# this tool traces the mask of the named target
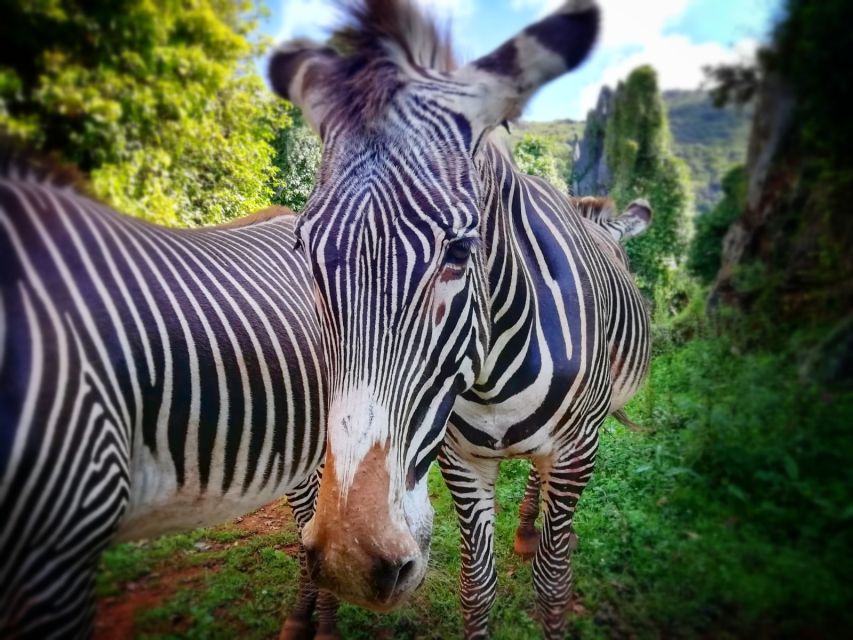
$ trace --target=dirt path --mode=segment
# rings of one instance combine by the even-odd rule
[[[179,562],[167,560],[158,565],[142,579],[121,584],[122,594],[98,599],[94,635],[94,640],[129,640],[134,637],[134,622],[137,611],[153,608],[166,600],[178,590],[202,581],[207,573],[218,570],[218,563],[213,561],[202,566],[186,566]],[[286,502],[282,500],[265,506],[222,527],[232,531],[236,528],[246,533],[247,537],[272,534],[294,527],[292,516]],[[212,541],[203,543],[202,551],[219,550],[241,542],[225,543]],[[299,549],[295,543],[281,549],[295,558]],[[180,628],[175,628],[173,632],[180,633]]]

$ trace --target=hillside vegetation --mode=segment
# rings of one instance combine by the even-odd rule
[[[662,94],[666,104],[672,137],[674,154],[689,166],[695,207],[700,214],[709,211],[722,195],[722,179],[731,168],[745,161],[751,114],[750,106],[716,108],[705,91],[667,91]]]
[[[696,212],[701,214],[710,210],[722,196],[722,179],[733,166],[744,163],[752,111],[749,105],[719,108],[714,106],[708,92],[701,90],[690,91],[664,91],[662,95],[666,109],[672,141],[673,155],[686,163],[689,170],[692,195]],[[548,142],[562,175],[564,169],[571,173],[575,141],[583,137],[586,126],[586,121],[559,120],[547,122],[520,122],[514,125],[509,139],[511,147],[515,147],[526,137],[533,136]]]

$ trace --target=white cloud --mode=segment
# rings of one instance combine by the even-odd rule
[[[282,23],[275,39],[280,42],[298,37],[308,37],[321,40],[342,20],[342,11],[330,0],[283,0]],[[414,0],[432,16],[440,20],[461,21],[473,15],[475,8],[475,0]]]
[[[655,0],[643,2],[636,0],[599,0],[602,13],[601,33],[590,64],[596,69],[595,80],[581,89],[579,111],[571,114],[575,117],[584,117],[587,111],[594,106],[602,85],[614,86],[638,66],[648,64],[657,69],[660,89],[694,89],[699,87],[705,79],[701,67],[753,58],[758,45],[755,39],[745,38],[732,47],[716,42],[695,43],[683,34],[668,33],[668,29],[683,17],[693,0]],[[536,16],[544,15],[560,6],[564,0],[511,0],[511,6],[517,10],[532,10]]]
[[[544,14],[550,12],[561,4],[560,0],[510,0],[510,5],[512,9],[518,11],[530,9],[535,9],[537,14]]]
[[[647,43],[662,36],[663,30],[673,21],[683,14],[689,6],[689,0],[656,0],[643,2],[636,0],[601,0],[602,18],[602,28],[598,46],[605,48]]]
[[[646,42],[651,38],[658,36],[669,23],[684,13],[689,4],[689,0],[654,0],[642,2],[638,0],[599,0],[602,14],[602,28],[599,40],[599,47],[613,47]],[[565,0],[510,0],[510,5],[515,11],[532,10],[537,18],[553,11],[563,4]]]
[[[702,70],[703,66],[747,60],[754,57],[758,44],[756,40],[748,38],[742,40],[732,47],[727,47],[719,43],[711,42],[696,44],[683,35],[667,35],[651,39],[640,51],[631,54],[605,69],[595,82],[584,87],[581,94],[581,106],[583,113],[594,106],[602,85],[614,86],[638,66],[650,64],[657,70],[660,89],[694,89],[699,87],[705,79]]]

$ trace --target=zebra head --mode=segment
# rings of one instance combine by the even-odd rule
[[[275,91],[298,105],[322,138],[324,151],[316,188],[299,222],[298,237],[313,272],[316,307],[321,323],[330,386],[326,465],[315,515],[303,533],[316,583],[364,606],[385,611],[401,602],[421,583],[426,571],[432,520],[425,472],[439,450],[455,398],[476,381],[488,347],[489,305],[485,249],[480,234],[486,188],[477,170],[478,154],[490,130],[519,114],[525,101],[539,86],[579,64],[591,48],[598,29],[598,11],[592,0],[574,0],[477,61],[456,69],[433,25],[408,1],[367,0],[351,9],[352,22],[334,37],[335,49],[300,40],[283,45],[271,56],[269,74]]]

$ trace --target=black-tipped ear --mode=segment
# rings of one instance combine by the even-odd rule
[[[619,217],[613,220],[607,225],[610,232],[614,239],[621,242],[633,237],[643,234],[649,227],[652,219],[652,209],[650,203],[646,200],[642,198],[633,201]]]
[[[493,127],[505,120],[518,117],[524,104],[533,92],[546,83],[579,65],[591,51],[599,32],[600,12],[593,0],[568,0],[558,10],[532,25],[491,53],[462,68],[454,74],[459,81],[477,88],[476,104],[466,105],[475,123],[485,127]]]
[[[332,49],[309,40],[294,40],[282,44],[271,54],[268,64],[268,75],[272,88],[279,96],[292,102],[301,109],[307,121],[318,131],[324,115],[324,88],[329,86],[329,79],[333,72],[338,56]]]

